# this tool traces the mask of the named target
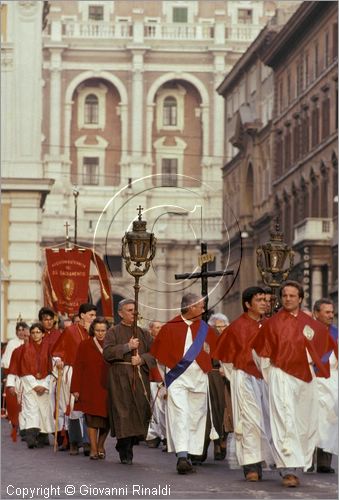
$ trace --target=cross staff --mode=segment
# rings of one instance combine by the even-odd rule
[[[208,278],[213,277],[231,275],[235,274],[233,270],[223,271],[208,271],[206,258],[204,259],[205,254],[207,257],[207,243],[201,241],[201,268],[200,272],[193,273],[175,274],[175,279],[194,279],[196,278],[201,279],[201,294],[205,301],[205,311],[202,316],[203,320],[207,322],[208,318]]]

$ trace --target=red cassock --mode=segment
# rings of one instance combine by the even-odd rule
[[[159,362],[169,368],[173,368],[182,359],[183,355],[188,326],[183,320],[181,316],[177,316],[163,326],[156,337],[151,347],[150,352]],[[209,327],[205,341],[202,349],[195,360],[203,371],[206,373],[212,369],[211,358],[210,354],[215,348],[217,336],[214,330]],[[196,337],[199,329],[200,320],[196,320],[190,325],[193,341]]]
[[[6,387],[6,407],[7,411],[8,419],[14,427],[19,425],[19,414],[21,410],[21,406],[18,401],[17,394],[11,394],[8,387]],[[13,351],[9,367],[6,373],[13,375],[20,376],[19,370],[20,368],[20,358],[22,350],[25,345],[21,345]]]
[[[260,335],[260,332],[263,322],[252,319],[247,313],[243,313],[239,318],[234,321],[223,331],[222,335],[218,337],[216,349],[212,354],[214,358],[226,363],[233,363],[234,368],[242,370],[245,372],[258,378],[262,378],[261,374],[254,362],[252,354],[252,345],[257,335]]]
[[[48,338],[50,347],[50,352],[54,352],[53,351],[55,345],[62,333],[59,329],[55,329],[53,328],[46,334],[44,335]]]
[[[49,345],[48,338],[44,337],[40,345],[36,343],[31,340],[26,344],[23,345],[20,357],[20,369],[19,367],[20,376],[33,375],[37,379],[43,379],[47,377],[51,370],[51,362],[49,354]]]
[[[52,356],[56,357],[60,357],[64,364],[64,365],[73,366],[75,362],[76,357],[78,348],[81,342],[89,337],[87,330],[81,325],[77,323],[66,328],[61,334],[59,338],[56,342],[52,351]]]
[[[310,382],[312,378],[307,357],[306,350],[307,349],[315,366],[315,371],[318,376],[327,378],[330,376],[329,363],[322,363],[321,358],[323,355],[332,350],[337,351],[337,347],[335,342],[330,335],[325,325],[313,319],[301,311],[299,311],[296,317],[283,309],[266,321],[259,334],[254,341],[253,347],[259,356],[270,358],[272,364],[287,373],[306,382]]]
[[[81,343],[78,349],[75,363],[73,367],[73,372],[71,384],[71,393],[79,392],[79,399],[75,404],[74,409],[95,416],[107,417],[108,413],[108,400],[107,381],[109,364],[105,362],[102,354],[96,345],[92,336]]]

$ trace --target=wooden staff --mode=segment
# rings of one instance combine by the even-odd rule
[[[56,389],[56,399],[55,403],[56,407],[55,408],[55,425],[54,446],[54,452],[56,452],[58,448],[57,438],[58,428],[59,408],[59,404],[61,388],[62,376],[63,370],[62,368],[58,368],[57,388]]]

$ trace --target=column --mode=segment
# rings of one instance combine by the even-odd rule
[[[310,305],[313,305],[315,301],[321,298],[322,298],[322,284],[323,286],[322,271],[321,266],[315,266],[313,267],[312,268],[312,277],[311,281],[312,291],[311,300],[312,298],[312,304]]]
[[[50,142],[50,153],[51,159],[60,156],[60,141],[61,119],[61,49],[51,49],[50,70]]]

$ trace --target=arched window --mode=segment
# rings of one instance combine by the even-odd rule
[[[85,111],[84,115],[85,119],[85,124],[98,124],[99,115],[98,111],[99,105],[98,98],[97,96],[93,94],[88,94],[85,100]]]
[[[166,126],[176,126],[177,124],[177,101],[174,97],[170,96],[169,96],[164,99],[163,108],[163,125]]]

